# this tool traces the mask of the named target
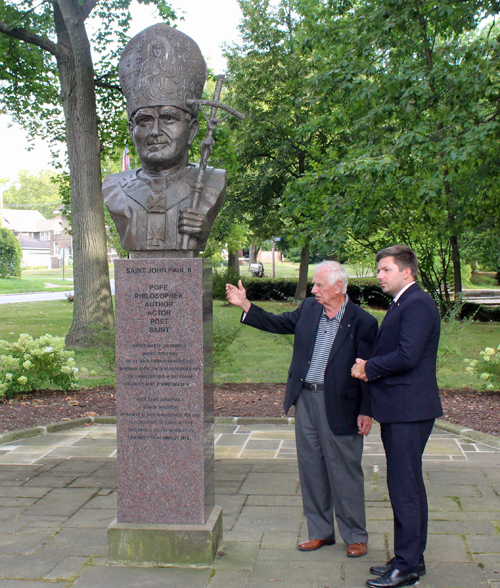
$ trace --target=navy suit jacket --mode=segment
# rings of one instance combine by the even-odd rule
[[[443,415],[436,377],[436,362],[440,330],[440,318],[438,309],[432,298],[414,283],[400,297],[397,302],[387,313],[378,332],[373,351],[373,357],[366,362],[365,370],[369,380],[373,414],[374,418],[381,423],[422,421],[437,418]]]
[[[336,435],[358,434],[357,419],[359,414],[371,416],[369,385],[351,377],[350,370],[357,357],[370,357],[378,326],[375,318],[349,300],[332,348],[325,373],[325,408],[331,430]],[[314,298],[306,298],[295,311],[277,315],[267,312],[253,304],[242,321],[246,324],[262,330],[280,334],[295,334],[293,355],[288,377],[284,405],[285,413],[294,404],[302,388],[304,380],[308,371],[314,348],[318,326],[324,307]]]

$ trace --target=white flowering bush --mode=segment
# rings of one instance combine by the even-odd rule
[[[479,352],[480,359],[463,359],[467,366],[464,370],[471,375],[476,375],[482,382],[487,390],[500,390],[500,345],[495,349],[491,347],[487,347],[482,351]]]
[[[77,383],[78,371],[72,352],[65,350],[64,338],[47,335],[34,339],[31,335],[21,334],[18,340],[13,343],[0,340],[0,397],[11,397],[17,394],[36,389],[42,389],[49,386],[59,389],[65,390],[78,387]]]

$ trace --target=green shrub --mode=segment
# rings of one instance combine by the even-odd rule
[[[496,350],[491,347],[487,347],[482,351],[479,352],[480,358],[479,360],[464,359],[464,362],[468,364],[465,370],[467,373],[478,376],[485,386],[487,390],[493,390],[500,389],[500,344]]]
[[[290,279],[281,278],[277,279],[265,278],[258,278],[250,279],[246,278],[243,282],[246,289],[249,300],[276,300],[280,301],[293,299],[297,286],[297,279],[294,278]],[[310,291],[312,284],[308,285],[308,293]]]
[[[22,248],[19,241],[9,229],[2,227],[0,230],[0,277],[21,277]]]
[[[382,292],[382,291],[376,280],[368,278],[362,281],[358,280],[349,283],[348,285],[347,292],[350,299],[357,305],[365,305],[374,308],[385,310],[390,306],[392,299]]]
[[[294,299],[298,279],[293,278],[289,279],[281,278],[276,279],[266,278],[243,278],[242,282],[247,292],[248,299],[257,301],[268,300],[280,301]],[[356,304],[361,304],[382,309],[387,309],[392,299],[383,293],[375,278],[360,278],[349,283],[347,292],[351,300]],[[213,288],[213,299],[225,300],[225,283],[237,284],[239,277],[228,277],[227,273],[214,273]],[[308,296],[312,296],[311,292],[313,285],[310,281],[307,285]]]
[[[222,268],[221,267],[222,271],[214,271],[213,274],[212,285],[213,283],[213,298],[217,300],[225,300],[225,289],[226,283],[230,283],[234,285],[237,285],[239,277],[234,275],[230,276],[228,274],[227,268]]]
[[[11,397],[20,393],[49,386],[64,390],[79,387],[76,383],[78,370],[72,352],[64,350],[64,338],[47,335],[34,339],[31,335],[21,334],[17,342],[0,341],[0,393],[0,397]]]
[[[460,319],[469,318],[475,321],[486,322],[494,321],[495,322],[500,322],[500,308],[496,307],[488,307],[469,302],[464,302],[461,308],[460,315]]]

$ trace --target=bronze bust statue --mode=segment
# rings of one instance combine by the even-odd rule
[[[196,43],[186,35],[164,23],[146,29],[132,39],[125,48],[119,64],[120,81],[127,103],[130,135],[141,161],[141,168],[107,176],[103,184],[104,199],[118,230],[123,248],[129,251],[132,257],[195,257],[204,249],[213,223],[224,201],[226,189],[226,171],[208,167],[201,172],[202,186],[200,182],[200,167],[188,162],[188,151],[198,131],[199,125],[197,118],[200,99],[206,79],[206,64]]]

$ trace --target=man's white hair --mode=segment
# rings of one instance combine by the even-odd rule
[[[348,282],[348,277],[347,273],[341,264],[335,261],[328,261],[328,260],[320,263],[316,266],[315,271],[315,276],[319,269],[324,269],[328,270],[328,282],[332,287],[336,282],[341,281],[343,285],[342,288],[342,294],[346,294]]]

